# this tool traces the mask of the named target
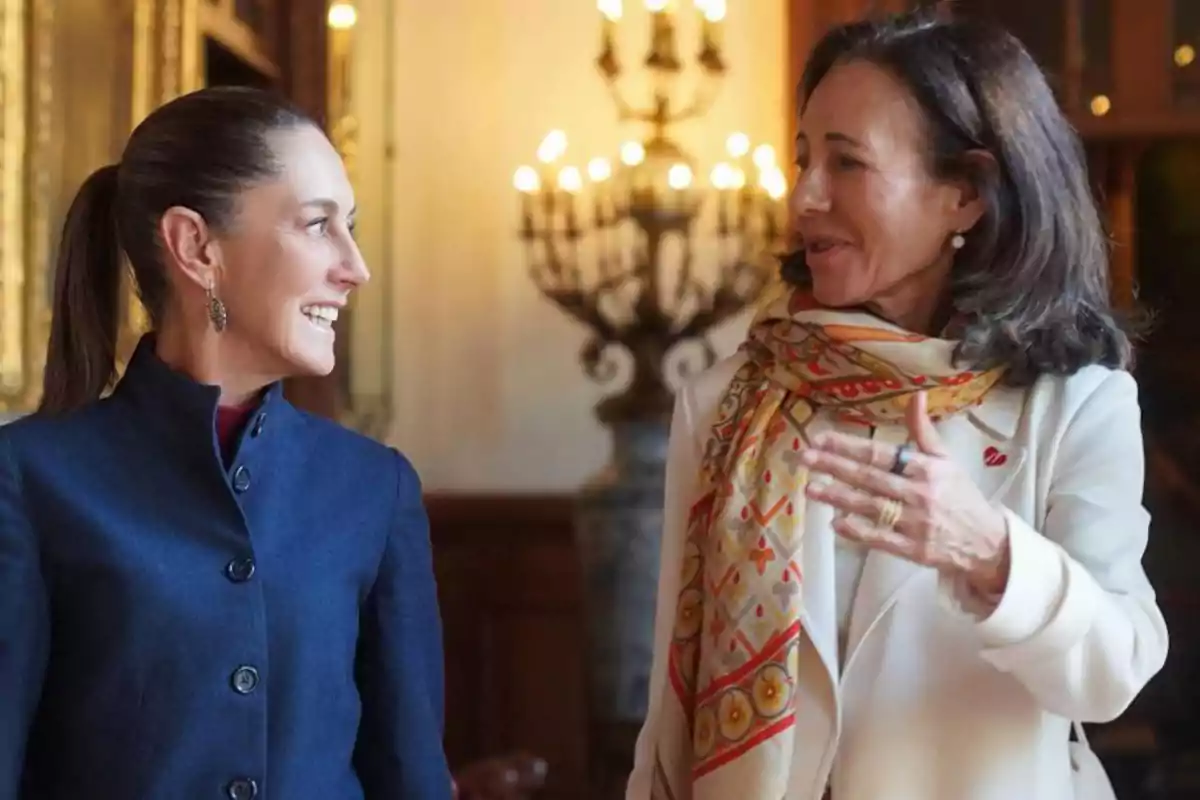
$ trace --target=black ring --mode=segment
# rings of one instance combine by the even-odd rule
[[[905,442],[897,447],[893,464],[890,471],[893,474],[902,476],[911,460],[911,443]]]

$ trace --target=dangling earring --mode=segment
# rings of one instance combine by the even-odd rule
[[[951,246],[954,250],[961,250],[965,245],[966,241],[964,236],[960,233],[956,233],[952,238],[950,242]]]
[[[214,329],[219,333],[226,329],[228,322],[228,313],[225,305],[216,295],[213,282],[210,280],[206,290],[208,316],[213,325]]]

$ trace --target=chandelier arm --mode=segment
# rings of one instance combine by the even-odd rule
[[[669,313],[672,331],[680,333],[684,324],[683,320],[687,319],[686,310],[689,300],[695,299],[695,308],[703,308],[709,304],[708,291],[704,284],[694,277],[690,277],[685,280],[681,280],[675,303]]]
[[[669,122],[673,124],[701,117],[707,114],[712,108],[719,93],[719,81],[712,76],[704,75],[694,88],[691,100],[679,110],[672,113]]]
[[[649,122],[653,120],[652,113],[636,107],[628,102],[622,93],[619,84],[615,81],[607,83],[610,96],[617,110],[619,122]]]
[[[752,303],[758,293],[745,293],[737,289],[734,285],[722,282],[712,292],[707,303],[702,304],[679,326],[677,335],[681,338],[696,338],[723,324],[741,312]]]
[[[572,283],[579,283],[578,253],[564,257],[563,248],[575,249],[576,243],[570,234],[564,236],[549,226],[536,233],[536,239],[541,241],[544,258],[531,267],[531,275],[543,293],[568,290]],[[558,241],[563,237],[566,241]]]
[[[685,287],[694,281],[693,264],[693,243],[690,235],[686,235],[683,240],[683,252],[681,258],[678,277],[679,283],[678,294],[682,295]]]
[[[683,382],[711,366],[717,359],[716,351],[707,333],[696,337],[678,338],[672,341],[666,351],[663,367],[664,376],[673,383]]]
[[[621,329],[617,322],[610,319],[600,306],[598,295],[578,288],[547,288],[542,290],[543,294],[558,306],[565,313],[590,329],[593,335],[605,341],[618,341],[621,335]]]
[[[552,269],[546,261],[531,261],[529,267],[529,275],[536,288],[545,296],[550,292],[554,290],[556,280]]]
[[[678,329],[678,338],[683,339],[691,339],[701,337],[733,316],[741,307],[733,308],[720,297],[722,290],[717,290],[713,295],[708,305],[697,309]]]
[[[626,287],[635,281],[637,277],[632,270],[627,270],[610,276],[597,283],[594,291],[599,299],[598,305],[602,307],[606,298],[612,298],[617,301],[626,301],[612,303],[621,309],[623,318],[633,318],[635,314],[634,304],[630,299],[629,295],[624,294]]]
[[[618,342],[594,334],[588,337],[580,351],[580,360],[586,375],[594,381],[602,385],[611,382],[616,376],[618,371],[615,358]]]
[[[526,254],[529,275],[536,288],[543,294],[557,286],[560,280],[561,272],[561,264],[557,258],[550,241],[551,237],[544,232],[530,228],[525,236]],[[538,243],[542,245],[540,258]]]

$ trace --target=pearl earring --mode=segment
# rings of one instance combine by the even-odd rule
[[[965,245],[966,241],[964,236],[960,233],[953,236],[950,242],[952,248],[956,250],[961,250]]]

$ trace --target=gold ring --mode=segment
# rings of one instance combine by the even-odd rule
[[[901,503],[893,499],[889,499],[884,502],[877,519],[877,524],[880,528],[887,529],[892,529],[899,520],[902,512],[902,507]]]

